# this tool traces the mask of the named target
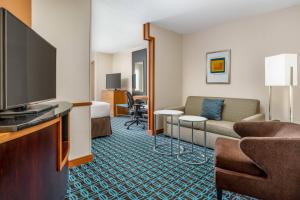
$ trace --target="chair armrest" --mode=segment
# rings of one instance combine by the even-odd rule
[[[261,114],[258,114],[245,118],[240,121],[244,122],[264,122],[265,120],[265,114],[259,113]]]
[[[290,173],[299,175],[300,157],[300,138],[290,138],[268,137],[246,137],[241,140],[240,145],[241,150],[251,159],[255,162],[257,166],[263,170],[269,177],[276,177],[280,172],[284,177],[284,173]]]
[[[270,121],[272,122],[238,122],[234,124],[234,131],[243,138],[244,137],[271,137],[275,135],[279,130],[285,126],[285,124],[280,122]]]

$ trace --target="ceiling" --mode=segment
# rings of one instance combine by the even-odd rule
[[[170,30],[183,34],[191,33],[228,21],[260,14],[296,5],[300,5],[300,0],[92,0],[92,50],[98,52],[113,53],[138,46],[144,42],[142,36],[143,34],[142,25],[147,22],[153,23]]]

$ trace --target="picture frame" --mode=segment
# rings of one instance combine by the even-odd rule
[[[209,84],[230,84],[231,80],[231,49],[227,49],[227,50],[216,51],[212,52],[207,52],[206,55],[206,83]]]

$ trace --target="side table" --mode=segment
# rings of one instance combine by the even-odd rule
[[[168,155],[172,156],[173,154],[173,117],[176,116],[178,117],[184,113],[182,111],[172,110],[159,110],[154,112],[154,132],[155,130],[154,137],[154,145],[153,150],[157,153],[161,154],[162,155]],[[162,144],[157,144],[156,135],[156,117],[159,115],[166,116],[170,116],[171,118],[171,132],[170,145],[170,149],[171,147],[170,153],[164,152],[160,152],[157,148],[160,146],[166,145],[164,144],[166,143]]]
[[[207,118],[202,117],[198,116],[187,115],[179,117],[178,125],[179,127],[178,146],[178,150],[177,159],[181,161],[182,162],[194,165],[200,165],[206,163],[208,160],[207,154],[206,137],[206,124]],[[187,154],[192,154],[196,153],[194,151],[194,122],[203,122],[204,124],[204,151],[206,152],[200,154],[203,158],[204,156],[204,161],[200,162],[192,162],[186,161],[181,158],[182,155]],[[184,152],[184,149],[182,152],[181,149],[182,149],[180,145],[181,138],[180,137],[180,126],[181,122],[191,122],[192,124],[192,150],[190,151]]]

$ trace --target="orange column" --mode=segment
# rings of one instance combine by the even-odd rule
[[[148,73],[148,79],[147,77],[148,83],[148,134],[153,135],[158,130],[154,130],[154,120],[155,100],[155,38],[150,35],[150,23],[145,23],[143,29],[144,27],[144,40],[148,41],[149,62]]]
[[[32,11],[31,0],[0,0],[0,7],[2,7],[8,10],[22,21],[30,27],[31,27],[32,15]]]

